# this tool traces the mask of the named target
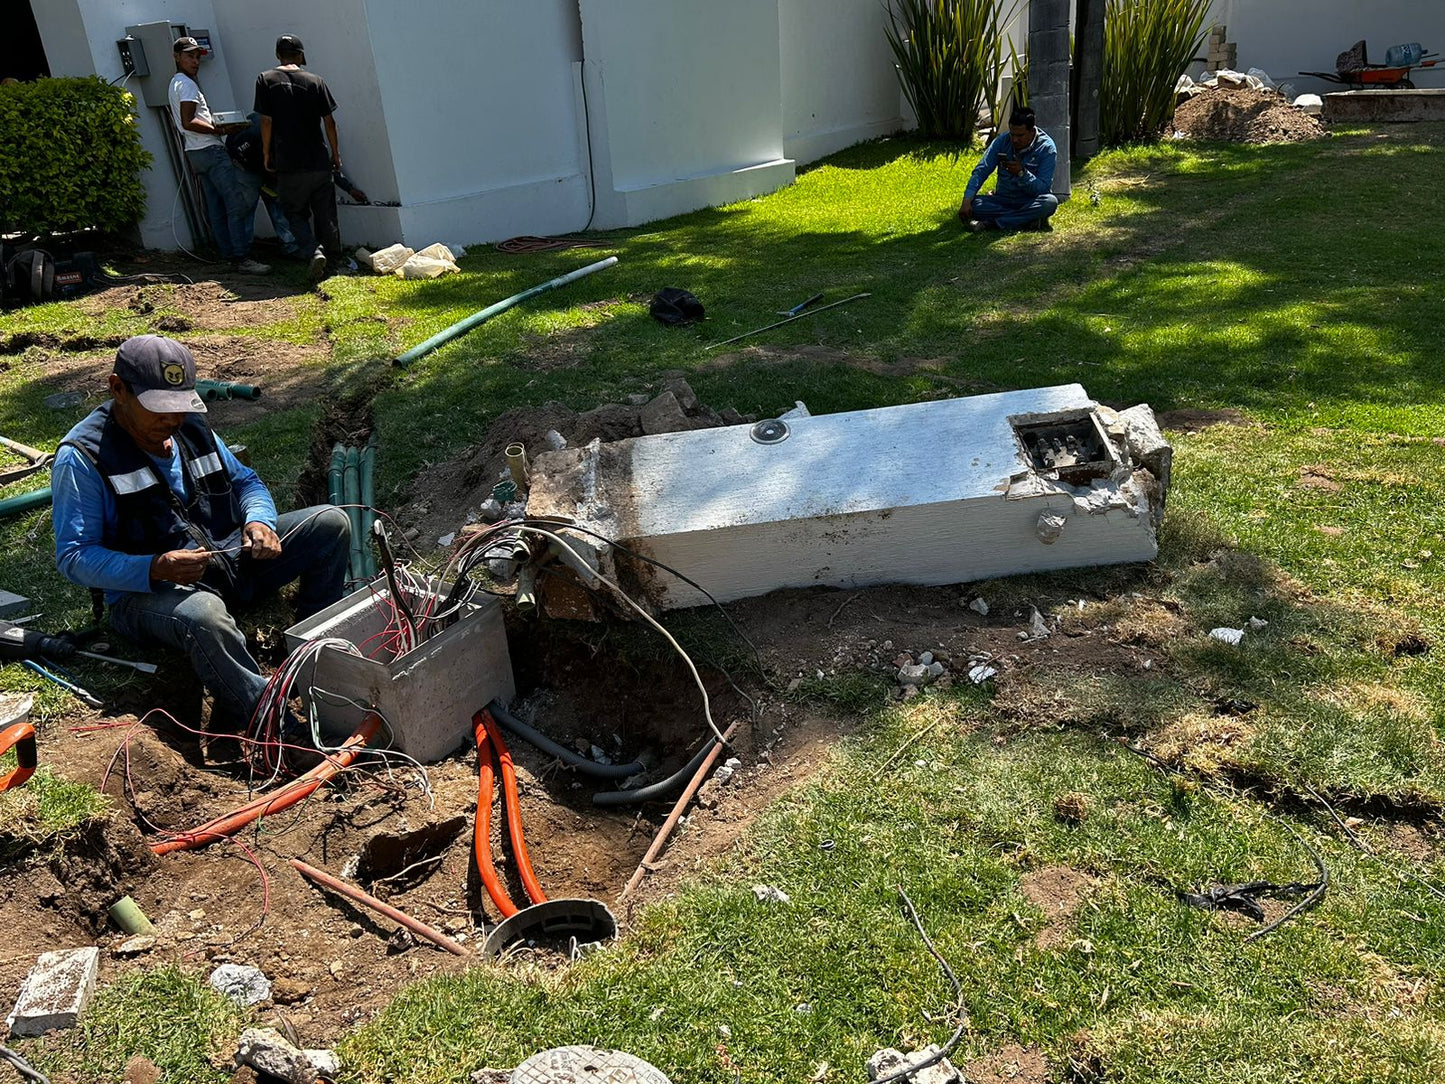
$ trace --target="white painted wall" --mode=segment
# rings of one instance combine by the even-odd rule
[[[904,128],[901,91],[894,66],[895,62],[884,31],[888,20],[881,0],[778,0],[784,156],[804,164],[845,147]]]
[[[1299,92],[1322,93],[1346,88],[1296,73],[1306,70],[1333,72],[1335,57],[1361,38],[1367,40],[1370,62],[1381,63],[1388,46],[1419,41],[1429,50],[1445,51],[1445,4],[1435,0],[1313,0],[1213,0],[1209,21],[1225,23],[1230,41],[1238,44],[1238,68],[1261,67],[1278,82],[1291,81]],[[1445,87],[1445,68],[1416,73],[1417,87]]]
[[[597,185],[596,226],[610,226],[646,222],[696,208],[739,200],[780,187],[793,179],[794,163],[784,155],[778,0],[670,0],[581,0],[582,34]]]
[[[415,7],[388,0],[364,0],[402,203],[401,221],[408,243],[492,241],[519,234],[558,233],[582,228],[588,217],[586,154],[575,68],[582,55],[577,0],[516,0],[510,3],[478,3],[474,0],[427,0],[425,18],[418,18]]]

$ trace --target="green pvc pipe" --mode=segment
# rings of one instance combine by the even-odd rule
[[[52,488],[48,486],[27,493],[0,500],[0,519],[16,515],[50,504],[52,500]]]
[[[226,399],[234,399],[255,400],[261,398],[262,390],[259,386],[206,379],[197,379],[195,386],[196,393],[204,400],[210,402]]]
[[[520,303],[547,291],[563,286],[617,263],[619,258],[613,256],[578,269],[533,287],[488,307],[454,324],[397,357],[393,363],[399,366],[407,366],[440,347]]]
[[[371,541],[372,535],[372,525],[375,521],[374,502],[374,473],[376,448],[374,433],[372,438],[360,452],[358,501],[361,505],[362,539],[362,550],[366,576],[368,580],[375,577],[377,570],[374,549]]]
[[[328,499],[331,504],[338,506],[344,504],[343,489],[343,477],[345,454],[345,446],[338,442],[333,447],[327,476],[328,486]]]
[[[350,521],[351,538],[350,543],[350,576],[355,580],[365,579],[365,569],[362,554],[361,516],[359,506],[359,453],[357,447],[346,447],[343,475],[343,496],[347,514]]]
[[[128,895],[122,897],[109,907],[108,912],[113,921],[127,934],[151,934],[155,932],[155,926],[133,898]]]

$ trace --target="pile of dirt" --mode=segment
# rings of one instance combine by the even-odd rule
[[[1173,123],[1176,138],[1204,141],[1258,144],[1311,141],[1326,138],[1327,130],[1318,119],[1293,106],[1277,92],[1267,88],[1258,90],[1222,84],[1198,93],[1177,108]]]

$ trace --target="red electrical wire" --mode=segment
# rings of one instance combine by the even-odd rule
[[[382,719],[374,712],[368,712],[355,732],[335,754],[329,754],[322,763],[276,791],[252,800],[231,813],[212,820],[188,832],[180,833],[173,839],[151,845],[151,850],[158,855],[197,848],[227,837],[264,816],[287,809],[308,796],[354,762],[364,746],[374,738],[382,726]]]

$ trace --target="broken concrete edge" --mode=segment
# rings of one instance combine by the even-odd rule
[[[77,1023],[95,992],[100,952],[96,946],[53,951],[42,954],[23,982],[14,1008],[6,1020],[11,1035],[19,1037],[43,1036],[47,1031],[73,1027]]]

